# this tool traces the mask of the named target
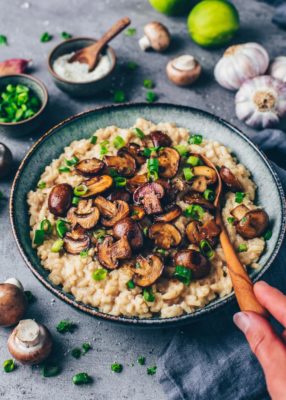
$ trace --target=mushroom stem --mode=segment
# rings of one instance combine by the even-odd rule
[[[150,41],[146,35],[145,34],[142,38],[141,37],[139,41],[139,45],[141,49],[141,50],[146,51],[149,47],[150,49],[151,45]]]
[[[16,331],[15,339],[24,346],[28,348],[31,347],[38,345],[41,340],[41,332],[40,327],[35,321],[31,319],[26,319],[28,320],[24,320],[20,321],[17,327],[17,333]]]
[[[14,278],[9,278],[3,283],[8,283],[16,286],[22,291],[24,291],[23,285],[22,284],[18,279]]]

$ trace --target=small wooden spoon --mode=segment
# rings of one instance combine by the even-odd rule
[[[128,17],[124,17],[115,23],[97,42],[76,52],[69,60],[70,63],[77,61],[81,63],[88,64],[90,73],[93,70],[99,62],[100,54],[105,45],[109,42],[115,37],[131,23],[131,21]]]
[[[221,227],[220,241],[225,257],[235,293],[239,306],[242,311],[252,311],[262,316],[266,317],[268,313],[261,305],[256,298],[253,289],[253,284],[247,272],[240,261],[229,238],[227,231],[224,225],[221,213],[220,204],[222,189],[222,181],[219,172],[211,161],[203,155],[199,155],[205,164],[216,171],[218,181],[218,185],[216,191],[216,197],[214,201],[214,204],[216,208],[216,223]]]

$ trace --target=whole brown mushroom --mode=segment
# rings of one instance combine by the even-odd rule
[[[169,32],[167,28],[161,23],[156,21],[154,21],[147,24],[144,28],[144,35],[139,41],[139,45],[142,50],[145,51],[150,48],[158,52],[162,52],[166,50],[169,46],[171,41],[171,37]]]
[[[73,189],[70,185],[66,183],[61,183],[63,184],[58,184],[53,187],[49,195],[48,199],[48,203],[49,211],[56,216],[65,216],[66,213],[70,207],[72,202],[73,193]]]
[[[193,56],[189,55],[183,55],[169,61],[166,68],[166,72],[168,77],[170,81],[176,85],[181,86],[187,86],[193,83],[198,79],[201,74],[202,69],[199,63]]]
[[[0,178],[2,178],[8,175],[9,172],[11,172],[11,167],[13,159],[13,158],[12,154],[10,150],[5,144],[1,143],[0,144]]]
[[[12,326],[18,323],[24,315],[28,306],[27,299],[24,292],[21,283],[17,280],[12,278],[7,281],[0,284],[0,326],[7,327]]]
[[[195,279],[199,279],[203,278],[209,274],[211,267],[209,262],[200,252],[190,249],[186,249],[188,250],[183,250],[176,253],[174,257],[174,261],[175,265],[179,265],[191,269],[192,273],[192,277]]]

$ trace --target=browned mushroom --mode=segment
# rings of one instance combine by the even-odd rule
[[[130,208],[130,217],[135,221],[139,221],[143,219],[145,215],[145,212],[143,207],[135,205],[131,205]]]
[[[129,143],[127,146],[123,147],[118,151],[118,155],[123,155],[127,152],[129,154],[135,159],[137,166],[139,166],[143,165],[146,161],[146,157],[143,156],[142,153],[140,145],[139,145],[136,143]]]
[[[69,184],[63,183],[62,184],[58,184],[54,186],[49,195],[48,199],[48,203],[49,211],[56,216],[64,216],[70,207],[72,202],[73,193],[73,189],[72,188]]]
[[[97,175],[104,167],[105,166],[104,162],[96,158],[92,158],[90,159],[86,159],[81,161],[75,166],[75,170],[80,174],[84,176],[88,176],[89,177]]]
[[[129,206],[126,202],[121,200],[117,200],[113,202],[110,201],[101,196],[98,196],[94,201],[95,204],[98,208],[102,217],[101,221],[103,225],[107,227],[111,227],[115,225],[115,223],[128,216],[129,214]]]
[[[173,178],[177,173],[179,166],[180,160],[180,156],[178,152],[174,149],[170,147],[166,147],[159,150],[158,154],[159,168],[159,175],[164,178]]]
[[[155,182],[151,182],[153,183],[148,183],[141,186],[136,189],[133,195],[134,202],[137,204],[142,204],[147,214],[154,214],[162,212],[162,207],[160,203],[160,199],[164,196],[164,188],[159,184]]]
[[[150,133],[150,136],[154,146],[157,147],[168,147],[172,145],[172,141],[170,137],[166,134],[161,131],[160,131],[157,130]]]
[[[182,210],[178,205],[174,204],[175,205],[170,205],[166,207],[163,214],[154,216],[154,220],[157,222],[170,222],[176,219],[181,215],[182,211]]]
[[[214,245],[216,243],[216,239],[220,233],[221,230],[219,226],[215,223],[214,219],[211,219],[203,224],[198,221],[192,221],[187,225],[186,230],[186,234],[188,238],[189,241],[193,244],[199,244],[202,240],[206,239],[211,243],[209,244]]]
[[[194,193],[187,193],[184,197],[184,201],[189,204],[194,204],[199,205],[209,210],[214,210],[215,208],[215,206],[210,201],[206,200],[203,196],[198,193]]]
[[[230,170],[230,169],[224,166],[222,166],[219,171],[221,178],[227,187],[231,190],[236,192],[237,191],[244,191],[244,189],[242,185],[238,179]]]
[[[140,255],[136,259],[136,266],[133,270],[135,273],[134,282],[139,286],[143,287],[147,287],[153,284],[161,275],[163,271],[164,266],[160,257],[154,255],[150,255],[146,258]]]
[[[150,239],[154,240],[156,246],[160,248],[166,249],[170,249],[172,247],[177,246],[181,243],[182,237],[180,231],[173,225],[168,223],[164,223],[160,222],[161,223],[156,223],[151,226],[148,231],[148,235]]]
[[[82,228],[87,229],[91,229],[96,225],[98,221],[100,216],[98,208],[94,206],[93,205],[92,199],[88,199],[90,200],[80,200],[77,207],[73,207],[68,211],[67,218],[72,224],[75,227],[78,223]]]
[[[121,175],[125,177],[131,177],[135,174],[136,168],[136,162],[134,158],[127,152],[124,152],[120,155],[112,156],[114,155],[104,157],[104,161],[107,166],[116,170],[117,171],[119,175]]]
[[[118,239],[124,237],[124,235],[127,239],[132,248],[136,250],[142,247],[143,245],[143,235],[141,230],[139,226],[134,220],[129,217],[126,217],[115,224],[113,228],[113,232],[114,236]]]
[[[87,192],[80,196],[84,198],[93,197],[96,195],[104,192],[112,186],[113,182],[112,178],[110,176],[106,175],[101,175],[103,176],[97,176],[83,182],[81,183],[87,187]]]
[[[113,236],[106,236],[102,242],[98,244],[98,259],[101,264],[108,269],[116,269],[119,265],[119,260],[122,260],[130,258],[132,253],[131,248],[128,241],[126,237],[122,237],[122,238],[115,242]]]
[[[265,231],[269,223],[269,218],[267,214],[264,210],[260,209],[250,210],[244,205],[239,205],[232,210],[231,213],[238,221],[235,225],[236,231],[245,239],[252,239],[261,236]]]
[[[231,210],[230,214],[238,220],[238,221],[242,219],[250,209],[246,206],[243,204],[241,204],[237,206],[232,210]]]
[[[215,183],[217,179],[216,172],[215,170],[207,166],[197,166],[192,169],[192,171],[195,177],[194,178],[191,182],[191,186],[192,190],[202,193],[206,190],[209,184],[213,184]]]
[[[23,288],[21,284],[18,285],[18,281],[10,279],[5,282],[0,284],[0,326],[6,327],[14,325],[23,317],[26,311],[27,307],[27,299],[24,292]]]
[[[124,189],[116,189],[116,190],[110,193],[107,197],[108,200],[112,201],[121,200],[126,202],[129,203],[131,199],[131,196],[129,192],[128,192]]]
[[[143,185],[148,182],[148,179],[147,174],[139,174],[127,180],[127,182],[126,187],[129,192],[134,193],[137,188]]]
[[[65,237],[64,238],[64,249],[69,253],[74,255],[79,254],[83,251],[88,249],[90,245],[90,239],[88,235],[84,233],[84,229],[74,229],[73,231],[66,233]]]
[[[192,270],[192,277],[195,279],[199,279],[203,278],[209,274],[211,267],[209,261],[199,252],[195,250],[187,249],[188,250],[183,250],[176,253],[174,257],[174,264],[177,265],[183,266]]]

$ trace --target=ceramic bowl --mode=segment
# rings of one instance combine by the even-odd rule
[[[110,79],[116,65],[116,55],[113,49],[109,46],[107,46],[105,51],[109,58],[111,66],[110,69],[102,78],[87,82],[77,83],[79,82],[73,82],[66,80],[61,77],[54,71],[53,66],[54,63],[57,58],[65,54],[71,53],[93,44],[97,40],[90,38],[79,37],[67,40],[61,43],[53,49],[49,56],[48,61],[48,65],[49,71],[52,76],[54,81],[58,88],[74,97],[88,97],[92,96],[97,93],[102,91],[107,88],[110,83]]]
[[[20,137],[34,132],[40,125],[43,122],[45,113],[47,108],[48,100],[48,93],[46,88],[44,84],[38,79],[32,76],[23,74],[14,74],[0,77],[0,93],[5,90],[6,86],[9,84],[15,85],[20,84],[29,87],[31,91],[38,97],[41,103],[41,107],[37,113],[32,117],[26,120],[21,121],[13,123],[8,123],[0,122],[0,133],[2,133],[16,137]]]
[[[63,300],[86,313],[112,321],[128,324],[157,327],[167,325],[182,324],[190,322],[202,317],[210,316],[214,311],[223,309],[234,297],[233,293],[223,298],[218,298],[209,304],[205,308],[199,309],[193,313],[167,319],[160,319],[156,317],[149,319],[143,319],[114,316],[100,312],[95,308],[76,301],[72,295],[64,292],[61,287],[54,285],[48,278],[49,272],[42,267],[36,252],[32,247],[29,232],[29,219],[27,201],[27,193],[35,188],[38,181],[46,166],[63,152],[64,147],[69,145],[74,140],[91,137],[97,129],[111,125],[119,126],[125,128],[132,126],[138,117],[146,118],[156,123],[163,122],[174,122],[179,126],[187,127],[192,133],[200,133],[206,138],[218,141],[231,148],[242,163],[252,172],[253,178],[258,187],[257,194],[257,201],[264,207],[270,218],[273,233],[271,238],[267,243],[267,248],[260,260],[261,270],[252,270],[251,275],[254,281],[258,280],[271,265],[281,245],[285,229],[285,203],[283,190],[276,174],[267,159],[249,139],[236,128],[214,115],[192,108],[163,104],[150,105],[142,104],[131,104],[129,105],[110,106],[86,112],[70,118],[56,126],[39,139],[31,149],[22,162],[16,175],[12,188],[10,204],[11,221],[15,238],[21,253],[30,269],[42,283],[46,287]]]

